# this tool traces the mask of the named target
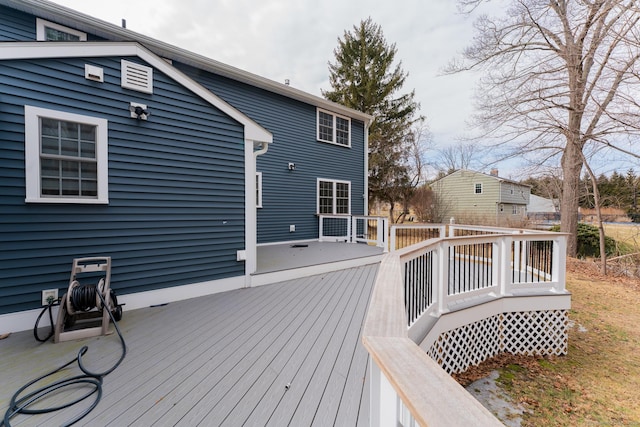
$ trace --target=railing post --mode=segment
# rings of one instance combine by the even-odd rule
[[[504,236],[500,238],[498,244],[493,246],[498,248],[497,254],[494,257],[494,261],[499,268],[498,279],[499,280],[498,287],[500,295],[503,296],[509,295],[511,291],[511,272],[512,268],[511,261],[511,249],[513,238]]]
[[[449,243],[443,242],[434,253],[436,253],[437,259],[435,264],[437,269],[435,276],[437,280],[436,286],[433,287],[434,293],[434,298],[436,302],[438,315],[449,311],[445,304],[448,295],[449,273]]]
[[[353,216],[352,215],[348,221],[348,228],[347,232],[348,242],[351,243],[356,243],[357,241],[357,217]],[[364,230],[366,236],[366,224]]]
[[[325,216],[321,215],[319,217],[319,234],[318,232],[319,237],[319,241],[322,242],[323,240],[323,225],[324,217]]]
[[[370,389],[370,426],[375,427],[396,426],[398,422],[397,404],[398,397],[395,391],[389,382],[375,362],[372,359],[370,363],[370,378],[371,382]]]
[[[561,293],[566,290],[566,236],[559,236],[553,239],[552,271],[552,281],[558,284],[554,286],[555,291]]]
[[[390,253],[396,251],[396,237],[397,227],[395,224],[391,226],[390,231],[389,249]]]
[[[386,236],[389,236],[389,223],[387,218],[378,218],[378,226],[377,228],[378,234],[377,238],[378,242],[378,246],[383,246],[383,252],[385,253],[389,251],[387,243]]]

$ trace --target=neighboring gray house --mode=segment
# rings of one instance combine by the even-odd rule
[[[534,220],[560,220],[559,208],[556,201],[531,194],[529,204],[527,207],[527,214],[529,219]]]
[[[498,171],[494,169],[490,174],[467,170],[458,170],[432,183],[431,187],[436,196],[437,210],[441,218],[445,221],[453,217],[457,223],[471,222],[475,223],[482,222],[487,224],[510,225],[520,222],[526,218],[526,208],[529,202],[531,187],[511,180],[499,177]]]
[[[113,287],[130,308],[249,286],[257,267],[257,246],[319,239],[318,215],[365,215],[367,211],[367,130],[372,117],[312,95],[43,0],[0,0],[0,235],[0,333],[33,322],[41,302],[42,289],[66,289],[73,258],[111,256]]]

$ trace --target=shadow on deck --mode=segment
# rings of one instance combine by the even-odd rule
[[[284,426],[331,425],[357,426],[369,424],[369,387],[367,375],[369,357],[361,342],[361,331],[378,267],[375,256],[362,266],[285,281],[267,286],[243,289],[126,312],[119,325],[125,337],[128,353],[121,366],[105,378],[102,401],[79,425],[123,426],[128,425]],[[0,341],[0,369],[3,374],[0,396],[0,409],[4,414],[12,394],[26,382],[56,368],[73,359],[81,345],[90,346],[85,361],[91,370],[101,371],[111,366],[120,355],[119,339],[114,335],[56,344],[36,342],[30,332],[20,332]],[[318,248],[269,248],[259,267],[264,274],[289,271],[268,269],[283,266],[305,268],[313,266],[323,252],[344,262],[344,255],[323,245]],[[11,425],[61,425],[87,406],[81,404],[53,414],[31,416],[17,415]],[[58,374],[66,377],[80,374],[76,364]],[[69,400],[69,393],[51,397],[47,406],[55,406],[59,399]]]

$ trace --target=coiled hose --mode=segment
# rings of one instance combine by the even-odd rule
[[[82,357],[88,352],[88,346],[83,346],[79,351],[76,357],[57,369],[31,381],[15,392],[10,401],[9,407],[6,412],[0,426],[11,427],[10,419],[18,414],[34,415],[55,412],[72,406],[87,399],[95,394],[95,399],[87,409],[74,418],[65,422],[63,426],[71,426],[89,414],[98,404],[101,398],[103,378],[115,370],[126,356],[126,344],[123,336],[101,292],[97,290],[98,284],[87,288],[93,288],[93,292],[83,289],[79,298],[87,297],[89,293],[93,293],[94,302],[97,295],[104,309],[108,311],[111,320],[119,337],[121,344],[122,354],[116,363],[110,368],[102,372],[92,372],[83,365]],[[72,401],[55,407],[36,409],[29,409],[32,405],[51,394],[67,387],[75,387],[79,385],[91,386],[87,393]],[[54,382],[28,393],[21,397],[20,396],[26,389],[42,380],[51,376],[64,369],[76,361],[83,374]],[[73,294],[71,302],[79,307],[88,300],[73,301]],[[53,304],[48,304],[49,311]],[[39,320],[45,310],[44,309],[38,319]],[[37,339],[37,334],[34,330]]]

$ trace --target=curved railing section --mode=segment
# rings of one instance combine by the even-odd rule
[[[444,226],[435,226],[440,236],[394,251],[385,255],[380,267],[363,332],[363,341],[372,358],[371,371],[371,426],[420,425],[466,426],[501,425],[491,414],[450,377],[449,373],[463,371],[469,366],[501,352],[521,354],[566,354],[566,313],[570,306],[570,295],[565,291],[566,238],[565,234],[451,225],[446,235]],[[393,226],[391,243],[399,227]]]

